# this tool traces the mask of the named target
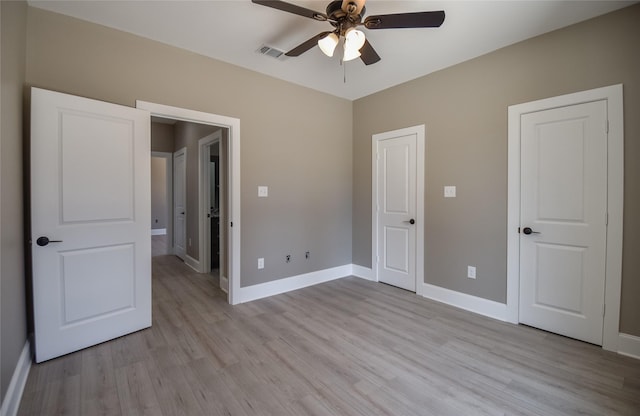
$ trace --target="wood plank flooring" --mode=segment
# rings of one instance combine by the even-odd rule
[[[153,258],[153,324],[152,328],[32,367],[18,415],[158,415],[262,415],[285,416],[322,415],[345,416],[398,415],[406,416],[429,415],[640,415],[640,361],[606,352],[601,348],[527,327],[499,322],[428,300],[402,290],[356,278],[348,278],[245,304],[230,307],[226,302],[226,295],[213,285],[210,278],[193,272],[172,255]]]

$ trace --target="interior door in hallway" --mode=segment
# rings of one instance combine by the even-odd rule
[[[521,120],[521,205],[520,264],[519,322],[602,346],[605,277],[607,197],[607,102],[603,100],[524,114]]]
[[[150,155],[149,113],[142,110],[34,88],[31,99],[31,237],[36,361],[41,362],[151,326]]]
[[[186,148],[182,148],[174,153],[173,162],[173,214],[174,218],[173,237],[174,238],[173,245],[174,254],[183,260],[185,259],[186,251],[186,166],[187,152]]]

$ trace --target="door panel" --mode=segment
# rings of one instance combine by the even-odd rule
[[[173,164],[174,172],[173,176],[174,204],[174,254],[184,260],[186,253],[186,156],[186,147],[174,153],[174,160]]]
[[[416,135],[412,134],[377,141],[378,163],[378,194],[378,267],[377,272],[379,281],[391,284],[412,291],[416,291],[416,226],[409,221],[415,218],[417,209],[416,204],[416,154],[417,140]]]
[[[606,178],[607,166],[606,101],[599,101],[537,112],[523,115],[521,122],[521,174],[521,226],[531,228],[534,232],[530,234],[521,233],[520,286],[520,322],[589,342],[602,345],[606,240]]]
[[[151,247],[149,235],[150,213],[150,157],[149,114],[145,111],[34,88],[32,93],[31,160],[31,205],[32,243],[32,255],[36,361],[40,361],[66,354],[147,327],[151,325]],[[45,245],[39,237],[47,237],[52,241]]]

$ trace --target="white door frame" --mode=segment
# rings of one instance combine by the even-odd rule
[[[172,254],[173,250],[173,153],[169,152],[165,152],[151,151],[151,157],[156,157],[165,159],[166,165],[166,180],[167,210],[166,214],[167,222],[166,227],[167,235],[166,240],[169,245],[167,248]]]
[[[510,106],[508,110],[508,208],[507,231],[507,322],[519,323],[520,236],[518,232],[520,225],[520,165],[521,151],[520,147],[521,115],[528,113],[606,99],[608,112],[607,197],[608,222],[606,236],[605,308],[602,349],[617,351],[619,342],[619,330],[622,260],[623,212],[623,200],[624,196],[623,181],[624,175],[623,86],[619,84],[611,86]]]
[[[416,157],[416,212],[415,216],[416,224],[416,295],[423,295],[424,281],[424,217],[425,143],[425,124],[372,135],[372,238],[372,275],[375,282],[379,281],[378,276],[378,261],[377,257],[378,237],[378,218],[377,214],[378,210],[377,204],[378,198],[378,186],[377,179],[378,175],[377,150],[379,141],[395,137],[415,134],[417,138],[416,149],[417,154]]]
[[[210,249],[211,245],[210,227],[206,227],[207,219],[207,215],[210,211],[210,168],[209,147],[217,142],[221,142],[222,138],[222,130],[218,130],[198,140],[198,160],[199,194],[199,255],[201,270],[202,273],[210,273],[211,267]],[[225,213],[224,205],[220,203],[220,214]],[[221,259],[220,270],[223,270],[223,257],[221,254]],[[224,168],[221,164],[220,169]]]
[[[241,227],[240,148],[240,120],[235,118],[192,110],[137,100],[136,107],[147,110],[154,116],[196,123],[213,125],[228,128],[228,173],[226,185],[228,190],[228,224],[225,224],[229,252],[227,257],[231,260],[228,265],[229,282],[228,303],[233,304],[240,303],[240,291]]]

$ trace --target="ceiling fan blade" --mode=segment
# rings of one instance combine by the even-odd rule
[[[370,16],[365,19],[364,24],[366,28],[371,29],[411,28],[436,27],[441,26],[445,18],[445,11],[429,11],[427,12],[404,13],[384,15]]]
[[[329,31],[325,31],[327,32],[322,32],[306,41],[289,51],[284,54],[290,57],[295,57],[300,55],[317,45],[318,41],[333,32]]]
[[[345,13],[349,14],[349,5],[353,3],[356,7],[354,14],[358,15],[361,13],[366,1],[367,0],[343,0],[341,8]]]
[[[282,1],[278,0],[252,0],[253,3],[269,7],[294,14],[309,18],[320,21],[325,21],[329,18],[323,13],[317,12],[313,10],[302,7]]]
[[[380,56],[379,56],[375,50],[371,45],[367,39],[363,46],[360,50],[361,55],[360,57],[362,61],[363,61],[365,65],[370,65],[375,63],[381,60]]]

